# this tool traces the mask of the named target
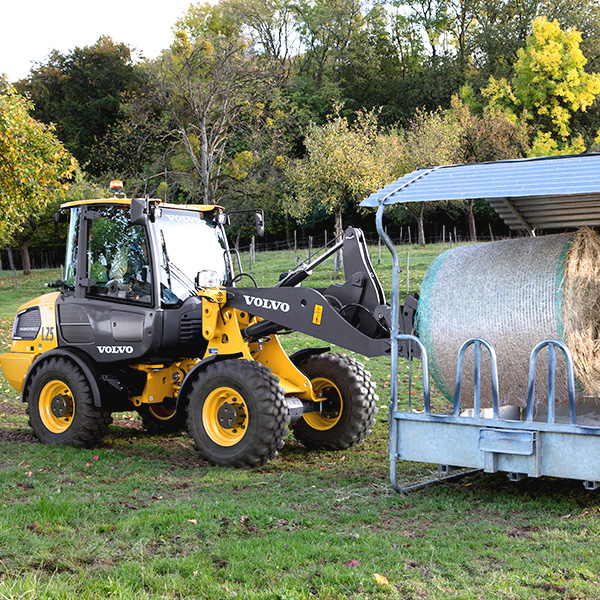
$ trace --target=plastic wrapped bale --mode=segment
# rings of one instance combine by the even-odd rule
[[[597,396],[600,392],[600,237],[592,230],[585,228],[576,233],[513,239],[489,243],[464,246],[445,252],[434,261],[427,272],[422,285],[418,311],[418,332],[428,351],[432,376],[437,386],[450,401],[453,397],[456,376],[457,354],[462,344],[471,337],[484,338],[494,346],[498,359],[500,404],[523,407],[527,401],[529,360],[532,349],[541,341],[554,338],[565,342],[573,354],[579,403],[587,396]],[[536,405],[547,403],[547,349],[539,354],[536,382]],[[473,349],[465,357],[461,405],[468,407],[473,405]],[[482,350],[482,407],[491,407],[491,379],[487,351]],[[557,367],[556,396],[559,403],[567,400],[566,372],[563,359],[559,358]]]

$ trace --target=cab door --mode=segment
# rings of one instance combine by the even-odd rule
[[[134,361],[150,354],[162,338],[161,323],[157,315],[157,295],[152,262],[149,251],[148,234],[144,225],[131,223],[129,202],[81,205],[77,230],[72,233],[77,236],[77,251],[66,258],[76,265],[67,265],[67,273],[75,271],[72,294],[63,294],[57,303],[60,341],[64,345],[79,347],[99,362]]]

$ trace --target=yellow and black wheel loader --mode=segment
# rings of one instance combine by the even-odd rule
[[[64,204],[56,219],[69,222],[64,278],[51,286],[56,289],[21,306],[14,320],[11,350],[0,357],[0,364],[8,381],[23,397],[34,434],[44,443],[91,447],[101,442],[108,432],[112,412],[137,410],[148,429],[159,434],[187,427],[201,456],[215,464],[252,468],[268,462],[282,446],[290,423],[294,436],[310,449],[345,449],[362,441],[374,423],[377,398],[370,376],[361,363],[346,354],[329,352],[327,347],[307,348],[288,356],[281,347],[277,333],[295,330],[371,357],[390,353],[390,311],[368,256],[361,230],[347,229],[344,238],[311,263],[285,273],[273,288],[240,287],[224,230],[228,217],[220,206],[170,204],[150,199],[128,199],[119,194],[106,198]],[[313,268],[342,247],[346,281],[322,290],[300,286]]]

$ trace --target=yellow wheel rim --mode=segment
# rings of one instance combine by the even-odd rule
[[[321,431],[326,431],[334,427],[339,421],[341,417],[343,409],[343,403],[342,396],[338,388],[329,380],[325,378],[314,378],[311,382],[315,394],[320,400],[329,401],[327,407],[323,410],[319,412],[308,412],[303,415],[305,422],[313,429]]]
[[[63,382],[59,380],[50,380],[43,388],[40,394],[39,401],[39,412],[42,423],[49,431],[56,434],[60,434],[68,430],[72,423],[75,413],[75,403],[73,395],[69,387]]]
[[[218,387],[207,396],[203,406],[202,416],[204,428],[210,439],[220,446],[230,447],[240,442],[246,433],[249,419],[247,406],[240,393],[230,387]]]
[[[163,421],[168,421],[174,416],[176,412],[176,408],[170,408],[162,404],[149,404],[148,407],[149,412],[155,419]]]

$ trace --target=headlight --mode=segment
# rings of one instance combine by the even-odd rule
[[[217,271],[209,270],[204,270],[199,272],[196,277],[196,287],[201,288],[214,288],[219,286],[220,282]]]

